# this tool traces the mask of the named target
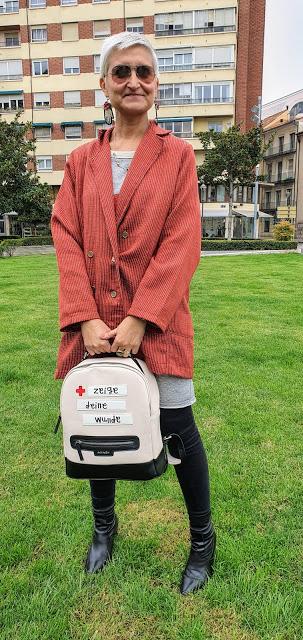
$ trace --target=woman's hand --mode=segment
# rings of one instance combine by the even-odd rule
[[[104,338],[105,334],[109,332],[110,328],[103,321],[99,319],[92,319],[81,323],[81,330],[84,343],[86,349],[89,354],[92,355],[103,353],[110,353],[111,349],[111,346],[108,340]]]
[[[146,324],[146,320],[131,316],[126,316],[122,322],[114,329],[107,332],[104,336],[107,339],[115,338],[110,351],[115,352],[124,350],[129,353],[137,354],[139,349],[145,332]]]

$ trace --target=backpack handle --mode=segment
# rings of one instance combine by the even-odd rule
[[[133,354],[131,353],[126,357],[130,357],[136,364],[144,375],[145,375],[145,373],[140,364]],[[103,354],[94,354],[92,357],[86,350],[83,357],[83,360],[87,359],[89,357],[94,359],[94,358],[98,359],[97,358],[102,355],[103,356]],[[108,353],[103,357],[118,357],[120,356],[116,356],[116,353]]]

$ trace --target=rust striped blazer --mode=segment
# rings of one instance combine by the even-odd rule
[[[80,326],[82,321],[100,317],[111,328],[115,328],[128,313],[147,320],[146,330],[138,355],[143,358],[153,373],[191,378],[193,374],[193,326],[188,304],[190,282],[200,258],[201,222],[194,151],[189,144],[159,127],[153,120],[149,125],[138,147],[119,194],[115,215],[109,138],[111,129],[101,132],[99,139],[79,147],[71,153],[67,162],[63,181],[53,209],[52,229],[60,277],[59,292],[60,328],[62,334],[55,377],[60,379],[83,358],[84,348]]]

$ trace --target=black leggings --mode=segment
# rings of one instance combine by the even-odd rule
[[[191,406],[181,408],[160,410],[160,429],[163,437],[175,433],[181,436],[183,442],[186,455],[180,464],[174,466],[185,501],[191,524],[198,526],[207,522],[210,516],[210,504],[209,481],[207,458],[199,432],[197,428]],[[112,503],[115,495],[115,480],[90,480],[92,498],[94,502],[98,502],[100,507],[107,507]],[[174,440],[168,447],[173,456],[180,457]]]

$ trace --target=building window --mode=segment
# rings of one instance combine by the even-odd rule
[[[265,191],[265,207],[266,209],[270,209],[271,207],[271,191],[267,191],[266,193]]]
[[[281,190],[277,190],[279,191],[276,191],[276,207],[280,207],[281,203]]]
[[[182,104],[191,103],[191,95],[192,89],[190,83],[184,83],[186,84],[163,85],[159,85],[159,99],[162,104]]]
[[[167,13],[155,15],[155,34],[164,36],[171,35],[176,35],[185,33],[191,33],[193,28],[193,12],[192,11],[186,12]]]
[[[81,93],[78,89],[77,91],[65,91],[64,94],[64,106],[67,107],[80,107],[81,105]]]
[[[0,31],[0,47],[4,47],[7,48],[20,46],[20,42],[19,33],[18,31],[12,32],[8,32]]]
[[[13,94],[11,95],[0,95],[0,111],[17,111],[23,109],[24,105],[23,96],[17,96]]]
[[[19,12],[19,0],[3,0],[0,5],[0,14],[17,13]]]
[[[36,42],[40,43],[43,42],[47,42],[47,27],[45,26],[34,26],[36,27],[31,27],[31,42]]]
[[[272,178],[272,164],[267,164],[267,173],[268,181],[270,182]]]
[[[278,182],[281,181],[282,177],[282,172],[283,164],[281,160],[279,163],[278,161],[277,172],[278,170],[277,177]]]
[[[222,84],[216,83],[194,84],[194,94],[195,102],[200,103],[232,102],[232,87],[231,83]]]
[[[287,189],[286,192],[286,204],[287,206],[291,206],[292,204],[292,189]]]
[[[100,54],[95,54],[94,57],[94,72],[100,74]]]
[[[197,33],[219,32],[230,31],[234,31],[236,27],[236,19],[235,8],[227,8],[225,9],[216,9],[169,13],[159,14],[155,15],[155,32],[156,36],[161,36]]]
[[[22,60],[6,60],[4,61],[0,61],[0,81],[17,80],[22,80],[23,76],[22,65]]]
[[[41,8],[46,7],[46,0],[30,0],[29,5],[29,7],[33,9],[36,8]]]
[[[69,126],[65,126],[65,139],[68,140],[72,140],[81,139],[82,137],[82,129],[81,125],[67,125]]]
[[[34,60],[32,63],[32,70],[33,76],[49,75],[48,63],[48,59],[42,59],[44,60]]]
[[[97,21],[93,21],[93,37],[96,38],[101,38],[110,35],[110,20],[99,20]]]
[[[112,0],[92,0],[93,3],[108,3]]]
[[[279,137],[279,153],[283,153],[284,147],[284,136],[280,136],[282,137]]]
[[[102,90],[95,90],[95,106],[103,106],[103,105],[107,98]]]
[[[95,135],[97,139],[98,137],[99,131],[108,129],[112,125],[109,125],[104,122],[105,123],[96,123],[95,126]]]
[[[36,156],[36,159],[37,171],[42,172],[48,171],[52,171],[52,157],[50,156]]]
[[[62,23],[62,41],[75,41],[79,40],[79,36],[78,23],[76,22],[73,22],[69,23]]]
[[[77,4],[77,0],[61,0],[61,6],[77,5],[75,4]]]
[[[270,231],[270,219],[264,219],[264,232],[267,233]]]
[[[80,68],[79,57],[69,57],[67,58],[63,58],[63,68],[64,74],[68,75],[79,74],[80,72]]]
[[[194,50],[195,56],[195,68],[213,68],[220,67],[224,68],[232,67],[234,63],[234,46],[219,46],[217,47],[199,47]]]
[[[290,149],[295,149],[296,143],[296,135],[294,132],[290,134]]]
[[[130,18],[126,19],[126,30],[129,32],[143,33],[143,18]]]
[[[211,131],[219,132],[223,131],[223,126],[222,122],[208,122],[208,130]]]
[[[34,131],[35,137],[37,140],[40,139],[51,139],[51,127],[49,126],[41,127],[34,127]]]
[[[50,108],[50,94],[48,93],[44,93],[40,92],[42,93],[34,93],[34,108],[39,109],[46,109]]]
[[[176,137],[191,138],[192,136],[192,121],[168,121],[160,120],[160,124],[163,128],[172,132]]]

